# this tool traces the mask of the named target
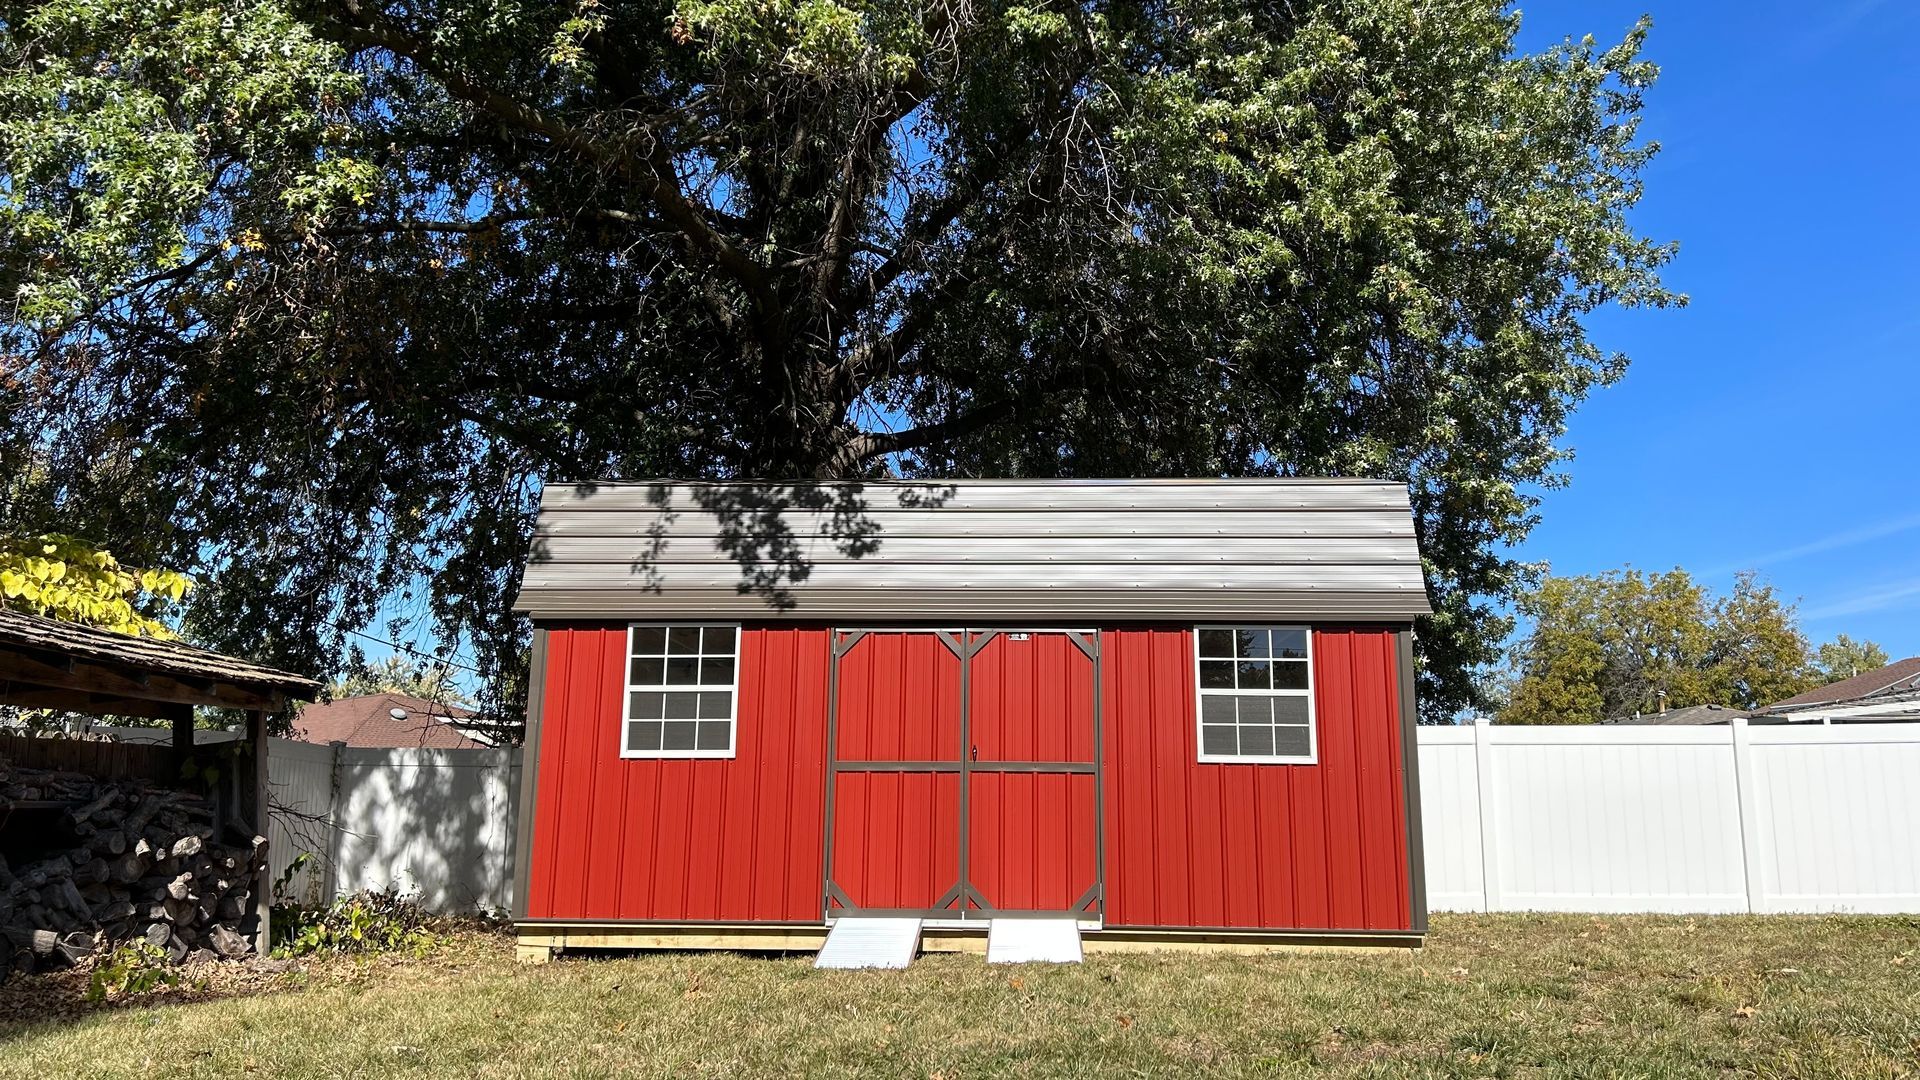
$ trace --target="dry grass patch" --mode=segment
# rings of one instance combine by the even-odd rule
[[[89,1010],[62,996],[85,991],[59,979],[25,980],[0,992],[0,1075],[466,1075],[490,1077],[658,1075],[1088,1076],[1092,1075],[1581,1076],[1920,1076],[1920,920],[1885,918],[1618,918],[1495,916],[1440,918],[1422,955],[1211,957],[1171,954],[1092,958],[1082,966],[987,967],[977,956],[925,956],[905,972],[817,972],[806,958],[683,953],[572,959],[534,968],[514,964],[509,939],[469,933],[422,959],[330,959],[233,987],[167,993],[130,1005]],[[21,1011],[25,992],[41,1011]]]

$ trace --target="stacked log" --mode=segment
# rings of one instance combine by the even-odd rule
[[[253,913],[255,883],[267,857],[266,838],[254,834],[246,844],[219,842],[234,833],[221,827],[205,798],[135,780],[108,780],[76,774],[8,767],[0,762],[0,816],[26,804],[60,812],[58,851],[39,850],[33,860],[11,867],[0,852],[0,969],[31,970],[69,965],[98,950],[140,937],[166,952],[172,961],[240,959],[252,948],[240,929]]]

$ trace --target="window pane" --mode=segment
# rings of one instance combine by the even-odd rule
[[[663,694],[655,692],[635,692],[630,695],[630,719],[659,719],[662,715]]]
[[[1241,755],[1252,756],[1271,756],[1274,752],[1274,728],[1267,726],[1244,726],[1239,729],[1239,751]]]
[[[1303,696],[1284,696],[1273,698],[1274,721],[1280,724],[1305,726],[1308,722],[1309,711],[1307,698]]]
[[[692,719],[697,716],[699,695],[691,692],[673,692],[665,695],[665,717],[670,720],[683,719]]]
[[[640,751],[656,751],[660,749],[662,734],[662,724],[657,721],[642,721],[628,725],[628,733],[627,750],[631,752]]]
[[[1310,753],[1310,730],[1305,727],[1291,727],[1281,726],[1270,729],[1275,739],[1274,754],[1278,756],[1291,756],[1304,757]]]
[[[1203,689],[1234,689],[1234,665],[1232,661],[1202,660],[1200,664],[1200,684]]]
[[[635,655],[650,654],[658,655],[664,651],[666,632],[664,627],[654,626],[634,627],[633,634],[633,650]]]
[[[1237,664],[1237,688],[1266,690],[1271,687],[1270,663],[1265,661],[1242,661]]]
[[[703,642],[702,651],[708,655],[733,655],[735,651],[735,640],[736,628],[729,626],[725,627],[704,627],[702,637]]]
[[[1265,696],[1246,696],[1238,698],[1238,722],[1242,725],[1266,726],[1273,722],[1272,715],[1273,699]]]
[[[697,723],[689,721],[667,722],[664,727],[663,749],[669,751],[695,749]]]
[[[699,660],[692,656],[670,656],[666,662],[666,685],[693,685],[697,683]]]
[[[728,749],[730,738],[729,734],[730,724],[723,720],[718,722],[710,721],[698,724],[697,741],[697,749],[705,751],[724,751]]]
[[[1200,702],[1202,723],[1217,723],[1229,724],[1236,721],[1235,698],[1229,695],[1208,694],[1201,697]]]
[[[631,666],[631,683],[638,685],[658,685],[662,682],[664,671],[664,661],[660,658],[643,658],[633,659]]]
[[[1235,728],[1224,725],[1204,725],[1202,729],[1202,753],[1209,755],[1233,755],[1237,753],[1235,734]]]
[[[717,657],[708,656],[701,661],[701,670],[700,681],[702,685],[732,686],[734,678],[734,660],[731,656]]]
[[[719,719],[724,720],[729,717],[731,704],[731,693],[722,691],[720,692],[708,691],[699,693],[699,716],[703,719]]]
[[[1303,659],[1307,658],[1307,632],[1303,629],[1278,629],[1272,631],[1273,647],[1273,655],[1277,657]]]
[[[1205,629],[1199,631],[1198,644],[1198,654],[1202,657],[1211,657],[1228,658],[1233,656],[1233,631],[1222,629]]]
[[[668,633],[668,653],[673,655],[686,654],[695,654],[699,653],[700,627],[671,627]]]
[[[1241,628],[1234,631],[1236,638],[1236,657],[1242,658],[1260,659],[1268,657],[1268,633],[1265,629],[1253,628]]]
[[[1303,690],[1308,688],[1308,664],[1302,661],[1285,662],[1277,661],[1273,665],[1273,684],[1275,689],[1298,689]]]

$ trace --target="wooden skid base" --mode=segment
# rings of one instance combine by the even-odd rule
[[[517,929],[516,957],[523,962],[540,964],[567,950],[693,950],[817,952],[827,937],[827,927],[737,924],[683,924],[543,923],[521,924]],[[1175,951],[1251,955],[1302,951],[1358,953],[1379,955],[1410,954],[1422,946],[1419,935],[1343,935],[1162,929],[1148,930],[1111,929],[1084,933],[1083,949],[1086,953]],[[977,929],[925,929],[921,943],[922,952],[985,953],[987,937],[985,925]]]

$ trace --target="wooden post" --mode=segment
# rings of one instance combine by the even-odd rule
[[[253,754],[253,803],[250,816],[258,836],[271,838],[271,824],[269,790],[267,721],[268,713],[264,710],[253,710],[248,713],[248,738]],[[256,954],[265,955],[271,947],[270,912],[272,900],[271,847],[269,856],[257,872],[254,888],[255,906],[258,918],[254,946]]]
[[[194,706],[185,704],[168,704],[164,711],[171,724],[171,742],[176,770],[184,765],[191,756],[194,746]]]

